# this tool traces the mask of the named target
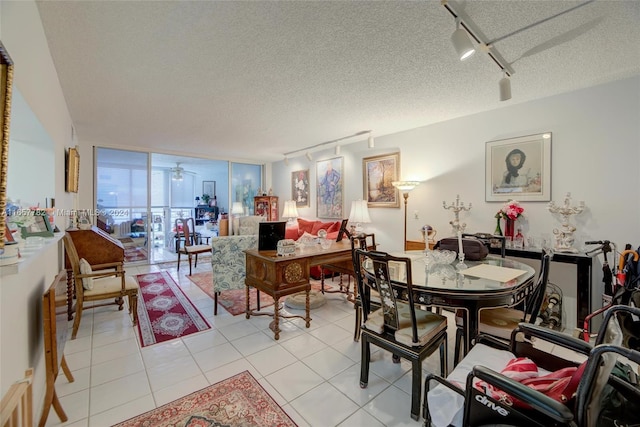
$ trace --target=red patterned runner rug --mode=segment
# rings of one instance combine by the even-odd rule
[[[281,427],[297,426],[247,370],[213,385],[130,419],[113,427],[133,427],[144,426],[163,427],[174,426],[197,427],[221,427],[225,426],[264,427],[268,426]]]
[[[210,326],[169,274],[164,271],[144,274],[136,276],[140,289],[138,297],[138,325],[142,347],[158,343],[208,329]]]

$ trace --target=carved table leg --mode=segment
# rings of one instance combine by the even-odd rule
[[[72,270],[68,269],[67,272],[67,317],[68,321],[73,320],[73,296],[74,298],[73,291],[73,274]]]
[[[279,298],[274,298],[274,323],[273,328],[275,336],[275,340],[279,340],[280,329],[279,326]],[[308,315],[309,301],[308,296],[308,292],[307,294],[307,317]]]
[[[306,316],[305,321],[306,319],[306,328],[309,328],[311,319],[310,316],[310,291],[308,288],[306,291],[306,299],[305,304]]]
[[[246,309],[245,313],[246,319],[249,319],[250,317],[250,293],[249,286],[245,286],[246,304]]]

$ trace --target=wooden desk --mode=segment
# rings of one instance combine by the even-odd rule
[[[271,296],[275,301],[273,327],[275,339],[278,340],[280,331],[278,307],[280,298],[292,294],[304,291],[306,296],[305,316],[293,316],[306,319],[306,328],[310,327],[309,301],[310,281],[310,267],[320,265],[339,263],[351,259],[351,250],[350,241],[344,240],[340,242],[333,242],[331,248],[324,250],[318,244],[311,247],[303,247],[296,249],[296,255],[286,257],[278,256],[275,251],[246,250],[246,318],[249,319],[254,312],[250,309],[249,300],[249,288],[253,287]]]

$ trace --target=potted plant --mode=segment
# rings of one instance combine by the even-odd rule
[[[210,195],[206,194],[203,194],[202,197],[203,204],[207,205],[208,207],[210,199]]]

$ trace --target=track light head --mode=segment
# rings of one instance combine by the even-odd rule
[[[464,29],[460,27],[460,20],[456,18],[456,29],[453,33],[451,37],[451,41],[461,61],[467,59],[472,56],[475,52],[475,48],[471,42],[467,33]]]
[[[341,151],[341,147],[340,145],[336,145],[335,148],[335,155],[340,155]]]
[[[307,161],[312,161],[313,159],[313,158],[310,152],[306,152],[305,157],[309,160]]]
[[[288,157],[285,156],[284,159],[284,163],[287,167],[289,165],[289,161]]]
[[[371,133],[369,133],[368,142],[368,148],[374,148],[375,144],[374,138],[373,137]]]
[[[499,82],[499,87],[500,101],[506,101],[510,99],[511,99],[512,95],[511,94],[511,88],[510,79],[509,77],[505,72],[503,77]]]

